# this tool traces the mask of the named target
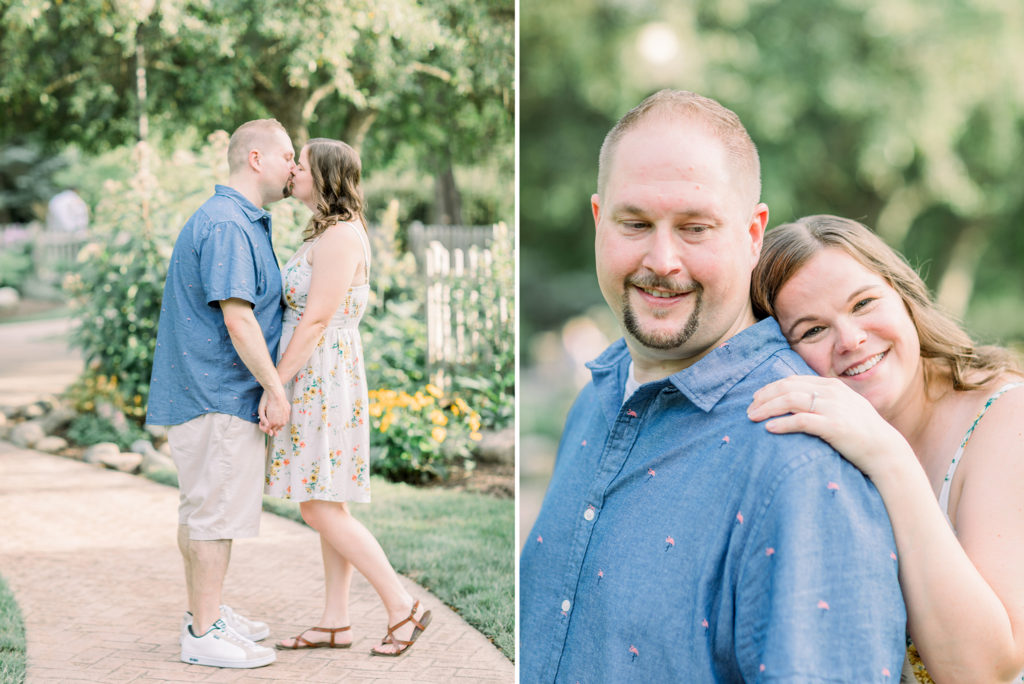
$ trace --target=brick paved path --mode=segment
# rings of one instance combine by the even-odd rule
[[[25,618],[28,644],[28,684],[79,682],[343,682],[354,684],[386,682],[512,682],[514,666],[484,637],[422,588],[403,578],[409,590],[433,611],[433,622],[411,650],[400,658],[372,658],[367,651],[383,635],[387,615],[369,584],[357,572],[351,592],[355,644],[351,650],[281,651],[275,664],[254,670],[230,670],[188,665],[179,661],[178,630],[184,605],[183,571],[175,540],[177,491],[141,478],[0,443],[0,572],[13,591]],[[264,512],[259,538],[235,541],[225,589],[225,601],[244,614],[269,622],[272,640],[296,634],[319,617],[322,575],[318,539],[312,529]]]

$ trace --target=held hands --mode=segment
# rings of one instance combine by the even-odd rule
[[[286,396],[283,391],[272,392],[265,390],[261,398],[258,409],[260,430],[271,436],[276,436],[287,423],[290,415],[290,407]]]
[[[769,432],[782,433],[802,432],[820,437],[870,478],[874,479],[899,459],[908,457],[917,461],[912,450],[901,434],[881,417],[867,400],[838,379],[813,376],[792,376],[769,384],[754,394],[754,400],[748,408],[748,417],[756,423],[771,418],[764,426]]]

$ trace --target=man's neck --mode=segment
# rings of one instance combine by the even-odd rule
[[[240,174],[236,174],[229,177],[226,185],[240,193],[254,205],[259,208],[263,208],[265,203],[257,183],[252,179],[246,176]]]
[[[670,351],[653,350],[632,339],[627,333],[626,340],[634,366],[634,377],[641,385],[671,376],[695,364],[715,348],[721,345],[743,330],[753,325],[758,321],[749,312],[737,318],[734,325],[713,344],[706,347],[685,358],[673,357]]]
[[[633,372],[635,380],[641,385],[668,377],[694,364],[707,353],[706,351],[698,356],[686,359],[652,360],[634,352],[630,346],[630,352],[633,363]]]

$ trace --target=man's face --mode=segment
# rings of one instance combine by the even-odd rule
[[[752,205],[730,174],[723,145],[698,124],[653,115],[623,136],[613,154],[603,196],[593,195],[592,206],[596,229],[596,269],[603,296],[622,323],[634,361],[668,362],[679,369],[689,366],[714,347],[754,322],[749,301],[750,275],[759,254],[768,208],[762,204]]]
[[[268,203],[279,200],[290,195],[289,183],[295,166],[293,145],[287,134],[276,130],[267,135],[259,150],[260,158],[263,193],[264,201]]]

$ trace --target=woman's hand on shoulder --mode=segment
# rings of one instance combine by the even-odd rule
[[[748,417],[755,422],[768,421],[765,426],[768,431],[779,434],[801,432],[820,437],[864,473],[874,479],[901,457],[916,460],[912,450],[902,435],[879,415],[867,400],[838,379],[813,376],[792,376],[771,383],[756,392],[748,409]]]

